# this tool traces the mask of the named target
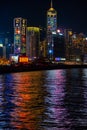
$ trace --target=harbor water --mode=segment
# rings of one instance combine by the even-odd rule
[[[67,69],[47,70],[42,71],[22,72],[16,73],[0,74],[0,130],[87,130],[87,78],[87,70],[86,68],[82,69],[83,68],[78,69],[72,68],[74,69]]]

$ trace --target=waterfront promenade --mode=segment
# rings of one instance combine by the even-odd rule
[[[44,70],[60,69],[64,69],[79,68],[87,68],[87,65],[85,64],[49,64],[45,65],[47,64],[43,65],[35,65],[29,64],[31,65],[6,65],[2,66],[4,65],[0,66],[0,74],[5,73],[21,72],[33,71]]]

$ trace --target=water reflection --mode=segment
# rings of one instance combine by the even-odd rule
[[[84,70],[78,69],[61,70],[63,69],[59,70],[40,71],[32,72],[28,72],[9,74],[0,75],[0,130],[75,130],[78,128],[77,127],[82,130],[86,130],[87,114],[87,84],[87,80],[86,82],[87,76],[87,69],[82,69]]]
[[[66,85],[68,87],[64,88],[66,89],[65,102],[64,100],[65,104],[66,109],[67,108],[69,115],[68,119],[69,117],[71,121],[71,129],[79,129],[84,130],[86,129],[86,125],[87,117],[85,121],[84,119],[84,111],[85,113],[84,108],[84,90],[85,90],[84,86],[83,79],[82,79],[84,74],[83,71],[84,70],[78,69],[71,69],[73,70],[68,70],[66,75],[67,77],[66,76],[67,80]]]
[[[43,96],[44,98],[44,92],[42,86],[41,88],[42,80],[41,82],[40,77],[41,76],[40,72],[36,73],[33,77],[33,72],[31,76],[30,75],[26,75],[26,73],[22,75],[23,77],[18,77],[19,82],[20,80],[20,85],[19,83],[17,87],[16,85],[15,92],[18,96],[13,100],[14,104],[16,104],[17,107],[16,107],[12,113],[11,114],[13,118],[14,116],[15,114],[15,118],[16,122],[14,122],[13,120],[12,125],[17,126],[15,127],[19,129],[23,129],[27,128],[25,129],[35,130],[40,127],[39,126],[41,121],[41,115],[43,115],[44,108],[44,104],[43,100],[44,102]],[[24,77],[24,79],[22,78]]]
[[[46,114],[44,121],[44,125],[45,127],[43,128],[51,130],[50,129],[56,130],[57,129],[59,129],[60,130],[63,126],[64,128],[64,130],[68,130],[69,127],[68,126],[70,123],[69,119],[68,121],[67,118],[68,114],[66,109],[64,107],[64,103],[65,91],[64,93],[65,89],[65,85],[66,81],[65,75],[66,77],[65,72],[66,71],[59,70],[55,71],[57,70],[53,71],[50,71],[47,76],[46,79],[46,85],[45,83],[47,90],[48,94],[46,95],[45,100],[46,105],[45,116]]]

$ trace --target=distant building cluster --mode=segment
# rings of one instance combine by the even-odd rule
[[[51,1],[51,5],[50,9],[47,10],[47,26],[45,30],[39,27],[29,27],[27,24],[27,19],[20,17],[16,18],[15,17],[13,21],[14,33],[14,40],[12,43],[9,37],[10,34],[8,33],[4,34],[0,34],[0,55],[1,59],[3,57],[7,59],[11,59],[12,61],[17,63],[18,61],[18,57],[25,56],[23,57],[27,57],[32,60],[39,58],[46,58],[50,60],[51,61],[63,62],[67,61],[82,62],[87,62],[87,40],[86,36],[82,33],[78,34],[73,32],[72,29],[59,29],[57,25],[57,12],[53,7],[53,5],[52,0]],[[44,34],[45,32],[45,36]]]

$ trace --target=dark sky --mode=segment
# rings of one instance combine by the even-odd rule
[[[13,19],[16,17],[21,17],[26,18],[28,22],[28,26],[39,26],[46,27],[46,13],[47,11],[50,7],[50,0],[2,0],[2,4],[0,1],[0,32],[8,31],[13,29]],[[79,32],[87,33],[87,9],[86,0],[53,0],[53,6],[56,10],[58,14],[57,16],[58,18],[58,27],[67,28],[73,28],[71,29],[75,32],[81,33]]]

